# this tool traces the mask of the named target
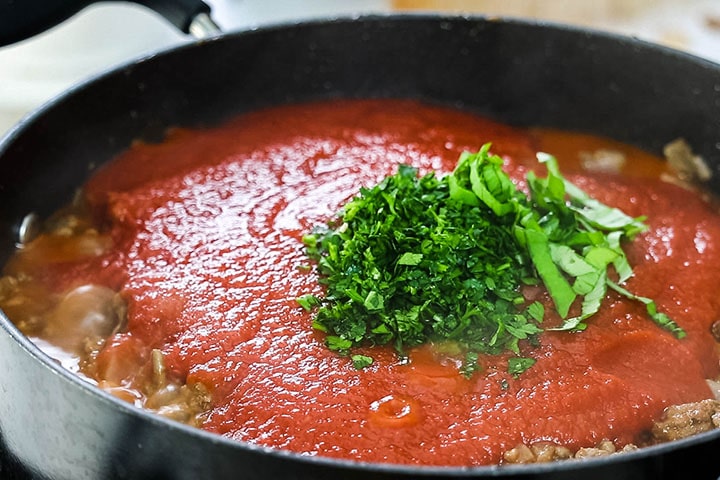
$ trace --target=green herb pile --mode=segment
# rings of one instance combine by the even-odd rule
[[[521,286],[541,283],[547,290],[559,315],[565,320],[558,330],[584,330],[587,319],[597,312],[609,288],[644,304],[651,319],[677,336],[685,334],[666,314],[658,312],[654,301],[634,295],[621,286],[633,273],[620,244],[647,228],[641,218],[633,218],[594,199],[561,176],[555,158],[539,153],[538,160],[547,166],[547,178],[541,178],[530,172],[527,176],[529,196],[519,190],[502,168],[502,158],[490,154],[488,143],[476,153],[463,153],[453,173],[438,179],[433,172],[419,178],[416,168],[400,164],[397,174],[388,177],[372,188],[362,188],[359,194],[345,205],[337,219],[303,238],[309,257],[317,261],[321,282],[327,286],[325,299],[308,294],[297,299],[304,308],[316,311],[313,327],[326,332],[327,347],[342,354],[350,354],[353,346],[391,344],[402,355],[406,348],[428,342],[451,342],[466,353],[466,375],[477,369],[477,354],[520,353],[518,342],[525,339],[536,345],[545,312],[541,303],[528,303],[522,295]],[[514,357],[510,363],[511,373],[519,374],[534,363],[533,359]],[[359,368],[372,364],[372,357],[352,355],[353,364]],[[579,302],[579,315],[568,317],[573,303]],[[607,272],[612,265],[615,273],[613,281]]]

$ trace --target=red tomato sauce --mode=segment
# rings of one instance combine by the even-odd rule
[[[323,294],[316,274],[305,254],[301,236],[329,219],[361,186],[374,184],[406,162],[425,171],[451,172],[462,150],[477,150],[486,142],[507,161],[508,171],[519,181],[535,164],[534,155],[541,142],[533,132],[504,126],[464,112],[407,101],[376,100],[285,106],[247,114],[221,127],[199,131],[174,130],[162,144],[139,143],[97,173],[85,188],[91,205],[115,244],[111,254],[46,271],[46,280],[60,290],[82,282],[101,283],[120,291],[128,306],[128,328],[110,339],[98,356],[99,373],[121,383],[132,376],[132,368],[117,367],[117,357],[137,369],[148,361],[150,349],[161,349],[171,376],[187,383],[202,382],[212,394],[212,406],[201,428],[238,440],[308,454],[376,462],[435,465],[475,465],[501,462],[502,453],[520,443],[550,441],[573,448],[590,447],[607,437],[619,445],[635,442],[667,406],[713,397],[704,379],[718,377],[718,352],[709,326],[720,317],[720,298],[715,291],[720,266],[720,217],[700,196],[656,178],[605,174],[590,176],[564,169],[570,178],[595,197],[634,216],[645,215],[651,228],[627,248],[635,273],[627,288],[653,299],[689,333],[679,341],[647,319],[643,307],[613,294],[583,333],[545,332],[538,349],[523,344],[523,354],[537,358],[537,364],[516,378],[507,373],[507,356],[480,358],[484,370],[468,379],[458,373],[459,362],[429,347],[414,349],[405,363],[387,348],[368,349],[376,362],[362,371],[325,347],[323,334],[312,329],[312,315],[298,306],[295,299],[306,293]]]

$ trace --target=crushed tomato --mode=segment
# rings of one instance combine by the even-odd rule
[[[389,348],[367,348],[375,363],[362,371],[325,347],[322,334],[312,329],[312,314],[301,309],[294,299],[307,292],[322,293],[315,270],[308,268],[301,236],[326,221],[363,185],[370,185],[395,172],[398,163],[410,163],[422,172],[450,172],[462,150],[475,151],[485,142],[506,159],[508,172],[519,181],[535,164],[535,152],[562,143],[563,137],[501,125],[469,113],[410,101],[359,100],[284,106],[247,114],[220,127],[200,131],[176,130],[160,144],[139,143],[94,175],[85,189],[90,206],[114,248],[90,259],[50,263],[41,276],[46,287],[59,292],[80,284],[103,284],[120,292],[127,305],[127,327],[109,339],[97,357],[98,382],[108,375],[114,384],[131,385],[156,348],[163,353],[168,374],[182,383],[203,383],[213,399],[200,427],[238,440],[309,454],[376,462],[434,465],[475,465],[499,463],[504,452],[518,444],[549,441],[574,449],[593,446],[606,437],[619,445],[636,442],[667,406],[713,397],[705,379],[719,376],[717,346],[709,328],[720,315],[720,298],[715,291],[720,263],[720,217],[699,195],[658,179],[657,159],[630,159],[649,168],[628,177],[612,174],[586,175],[557,154],[568,178],[595,197],[634,216],[646,215],[651,228],[626,249],[636,275],[628,282],[634,292],[653,298],[689,335],[679,341],[647,319],[643,307],[614,295],[583,333],[544,332],[539,348],[523,345],[523,354],[537,359],[536,365],[517,377],[507,373],[507,355],[479,358],[483,369],[468,379],[459,373],[460,361],[430,346],[418,347],[402,363]]]

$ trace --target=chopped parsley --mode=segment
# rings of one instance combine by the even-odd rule
[[[361,188],[359,194],[348,202],[333,222],[303,237],[309,257],[317,261],[321,282],[327,286],[325,299],[308,294],[297,300],[305,309],[317,311],[312,326],[326,333],[327,347],[347,356],[355,346],[392,344],[401,356],[407,348],[427,342],[455,342],[466,351],[466,364],[462,371],[469,375],[480,369],[477,354],[498,354],[509,350],[518,356],[509,360],[508,372],[517,376],[535,363],[533,359],[520,357],[519,341],[527,340],[536,345],[546,309],[539,302],[528,303],[521,293],[522,285],[541,284],[547,290],[563,323],[554,330],[585,330],[587,320],[598,311],[609,287],[628,298],[644,303],[650,318],[680,338],[685,335],[681,328],[666,315],[658,311],[652,300],[634,295],[621,286],[633,273],[620,244],[648,228],[641,218],[633,218],[588,196],[561,175],[554,157],[538,153],[538,160],[547,167],[547,177],[541,178],[531,172],[526,176],[529,196],[517,188],[502,167],[502,158],[491,154],[487,143],[476,153],[463,153],[453,173],[439,178],[433,172],[419,178],[416,168],[400,164],[398,172],[371,188]],[[372,357],[352,355],[353,364],[360,369],[372,363]],[[568,316],[572,305],[579,301],[580,315]],[[614,281],[607,273],[611,265],[616,273]]]

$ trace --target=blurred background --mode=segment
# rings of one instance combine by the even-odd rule
[[[446,11],[529,18],[585,26],[634,36],[689,52],[720,63],[720,0],[409,0],[205,0],[212,7],[212,17],[225,32],[257,27],[270,23],[302,20],[321,17],[353,15],[367,13]],[[0,47],[0,138],[27,114],[75,84],[122,63],[193,39],[181,33],[155,12],[137,5],[123,2],[104,2],[90,6],[63,23],[37,36],[12,45]]]

